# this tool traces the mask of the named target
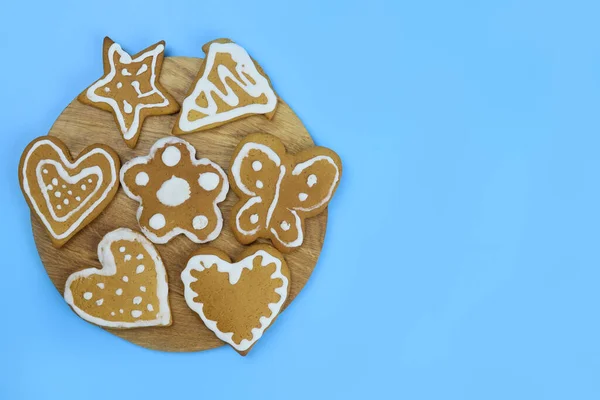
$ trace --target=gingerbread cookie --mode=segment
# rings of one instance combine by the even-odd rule
[[[64,297],[66,301],[81,318],[96,325],[114,328],[131,328],[153,326],[166,326],[171,324],[171,315],[168,299],[168,285],[166,271],[159,254],[153,245],[142,235],[126,228],[120,228],[105,235],[98,247],[98,256],[102,269],[90,268],[73,273],[66,282]]]
[[[230,345],[240,354],[246,355],[254,344],[261,338],[266,329],[270,327],[280,312],[288,296],[290,285],[290,272],[282,255],[269,245],[254,245],[244,251],[235,263],[222,251],[209,247],[204,247],[193,254],[181,275],[185,287],[184,296],[189,307],[198,314],[207,327],[215,333],[217,337]]]
[[[208,43],[203,46],[203,51],[207,54],[191,90],[183,101],[181,113],[173,129],[173,134],[178,135],[205,130],[241,118],[254,114],[264,114],[269,120],[273,117],[277,103],[277,97],[274,92],[268,78],[262,69],[249,55],[245,49],[228,39],[219,39]]]
[[[112,112],[125,142],[131,148],[135,148],[145,117],[153,115],[165,115],[179,112],[179,105],[173,97],[160,85],[159,78],[164,57],[165,41],[158,42],[132,57],[119,46],[106,36],[103,47],[104,76],[93,84],[78,96],[79,101],[103,110]]]
[[[258,133],[249,135],[238,145],[233,155],[229,174],[233,189],[240,199],[232,209],[230,221],[232,229],[237,239],[243,244],[248,244],[261,237],[270,239],[275,247],[282,252],[288,252],[302,245],[304,236],[304,220],[320,213],[326,208],[338,186],[342,171],[342,165],[339,156],[331,150],[323,147],[314,147],[293,155],[287,154],[285,147],[277,137],[267,134]]]
[[[204,243],[216,239],[221,231],[223,223],[222,215],[218,206],[225,198],[229,189],[228,177],[219,166],[206,158],[196,159],[196,150],[186,141],[173,137],[167,137],[157,141],[151,148],[149,156],[137,157],[123,165],[121,172],[121,182],[127,196],[141,203],[136,216],[142,231],[152,242],[163,244],[178,234],[183,234],[196,243]]]
[[[58,139],[47,135],[36,139],[27,146],[21,157],[19,168],[19,178],[22,191],[32,211],[42,223],[49,235],[55,247],[60,247],[79,231],[98,216],[114,197],[119,186],[118,173],[121,164],[118,155],[108,146],[98,144],[86,147],[74,161],[66,146]]]

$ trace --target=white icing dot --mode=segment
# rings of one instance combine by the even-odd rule
[[[110,88],[109,87],[105,87],[104,90],[107,94],[108,93],[110,92]]]
[[[48,190],[52,190],[53,188],[54,187],[50,184],[48,185],[47,185],[46,189]]]
[[[126,275],[122,277],[122,279],[124,282],[128,282],[129,280],[128,275],[127,277]]]
[[[145,286],[141,286],[140,289],[142,292],[146,292],[146,287]]]
[[[191,194],[190,186],[187,180],[174,176],[163,183],[157,193],[158,200],[164,205],[174,207],[182,204],[190,198]]]
[[[138,318],[142,315],[142,311],[138,310],[132,310],[131,314],[134,318]]]
[[[81,199],[78,195],[75,199],[78,201],[81,201]]]
[[[63,201],[64,204],[67,205],[69,204],[69,200],[65,198]]]
[[[309,187],[313,187],[317,182],[317,178],[316,175],[312,174],[308,176],[307,180],[307,184]]]
[[[286,221],[282,221],[284,222],[281,222],[280,226],[283,231],[288,231],[290,228],[290,224]]]
[[[123,292],[122,288],[118,288],[115,293],[120,296],[120,294],[121,296]]]
[[[83,294],[83,298],[87,300],[90,300],[93,296],[91,292],[86,292]]]
[[[68,195],[72,195],[72,191],[70,190],[67,191]]]
[[[138,265],[136,268],[136,273],[138,274],[142,273],[145,269],[145,266],[143,265]]]
[[[81,190],[85,191],[86,189],[86,185],[84,184],[81,185]]]
[[[298,198],[300,201],[304,201],[308,198],[308,194],[304,193],[300,193],[298,196]]]
[[[176,147],[175,146],[171,146],[166,148],[162,154],[161,158],[164,164],[167,166],[171,167],[177,165],[181,158],[181,154],[180,150]]]
[[[152,304],[148,304],[147,306],[147,310],[151,312],[154,310]]]
[[[90,177],[88,180],[88,183],[92,183],[92,179]]]
[[[201,230],[205,228],[208,224],[208,220],[206,216],[202,215],[197,215],[199,216],[194,217],[192,223],[193,227],[197,230]]]
[[[64,184],[60,186],[64,189],[66,188],[66,185]]]
[[[122,245],[119,249],[119,250],[121,253],[125,252],[126,248],[123,246]]]
[[[97,285],[100,289],[104,289],[105,286],[104,283],[98,283]]]
[[[252,162],[252,167],[254,171],[260,171],[262,168],[262,163],[259,161],[257,160]]]
[[[254,224],[256,224],[258,222],[259,218],[260,217],[256,214],[252,214],[250,217],[250,222]]]
[[[100,306],[102,305],[104,300],[102,298],[98,300],[97,299],[96,303],[99,307]]]
[[[140,75],[141,74],[148,70],[148,68],[146,64],[143,64],[138,70],[136,73],[136,75]]]
[[[60,191],[57,191],[53,194],[58,198],[62,197],[61,196],[61,192]]]
[[[122,74],[125,76],[131,76],[131,73],[125,68],[123,69],[122,70]]]
[[[118,82],[116,86],[118,89],[122,88],[122,86],[123,86],[121,82]]]
[[[115,316],[115,312],[113,312],[115,311],[111,312],[111,316]]]
[[[63,209],[62,208],[62,207],[60,204],[55,207],[59,210]]]
[[[123,108],[124,112],[128,114],[132,113],[133,109],[133,108],[130,103],[129,103],[125,100],[123,100]]]
[[[205,190],[207,191],[211,191],[218,187],[220,180],[219,176],[215,173],[211,172],[207,172],[205,173],[201,173],[198,180],[199,185]]]
[[[133,304],[137,305],[141,304],[142,300],[142,297],[138,296],[135,296],[133,300]]]
[[[154,215],[149,219],[149,223],[150,227],[156,230],[163,228],[165,226],[166,222],[164,215],[158,213]]]
[[[54,186],[57,186],[58,184],[58,180],[57,178],[53,178],[52,181],[51,181]]]
[[[140,172],[136,175],[135,179],[135,183],[139,186],[145,186],[149,181],[149,175],[145,172]]]
[[[46,174],[48,174],[48,170],[47,169],[43,169],[43,173]]]
[[[260,189],[264,188],[263,187],[263,182],[259,180],[257,180],[256,183],[256,187]]]
[[[119,311],[122,315],[124,311],[123,310],[123,309],[120,309]]]
[[[136,259],[140,260],[144,258],[143,254],[138,254],[136,258]]]
[[[125,262],[131,260],[132,256],[128,254],[124,256],[124,260]]]

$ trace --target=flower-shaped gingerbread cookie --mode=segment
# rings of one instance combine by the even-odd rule
[[[126,163],[121,170],[120,180],[127,195],[140,203],[137,213],[137,219],[142,231],[152,242],[160,244],[166,243],[178,234],[183,234],[196,243],[205,243],[216,239],[220,233],[223,225],[222,214],[217,205],[224,200],[229,189],[229,185],[226,174],[218,165],[206,158],[196,159],[196,150],[186,141],[171,136],[159,140],[153,145],[148,156],[137,157]]]

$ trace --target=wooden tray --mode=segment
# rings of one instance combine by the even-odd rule
[[[190,254],[201,245],[195,244],[181,234],[165,245],[155,245],[163,259],[168,273],[170,289],[170,304],[174,323],[169,327],[154,327],[123,330],[105,329],[111,333],[131,342],[147,348],[165,351],[199,351],[214,348],[224,344],[204,325],[196,313],[187,307],[183,295],[183,286],[180,276]],[[139,231],[135,215],[139,203],[128,198],[120,188],[114,199],[99,217],[77,234],[62,249],[55,249],[42,226],[36,218],[32,218],[33,233],[40,257],[52,282],[62,295],[67,277],[74,272],[89,267],[100,267],[97,257],[97,245],[105,234],[119,227],[127,227]],[[123,164],[135,156],[147,155],[152,144],[159,138],[170,135],[176,116],[154,116],[146,119],[136,149],[130,149],[126,146],[110,113],[80,103],[75,99],[60,115],[48,134],[60,138],[75,156],[87,146],[96,143],[103,143],[112,147],[119,155]],[[313,141],[300,120],[287,105],[280,99],[275,116],[270,121],[260,114],[242,119],[205,132],[188,134],[181,137],[197,148],[197,157],[207,157],[221,166],[227,171],[234,148],[245,135],[256,132],[265,132],[278,136],[290,152],[294,153],[314,145]],[[306,221],[304,246],[285,257],[291,271],[291,286],[288,304],[294,299],[307,282],[315,266],[321,250],[326,230],[327,211]],[[164,60],[160,83],[181,103],[200,67],[202,60],[197,58],[169,57]],[[244,247],[236,241],[229,227],[230,208],[238,199],[231,189],[226,199],[220,206],[225,220],[222,234],[209,245],[222,249],[234,259]]]

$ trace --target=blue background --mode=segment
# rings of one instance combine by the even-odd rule
[[[0,283],[0,399],[238,398],[449,399],[600,399],[600,192],[599,187],[600,153],[600,7],[596,1],[338,1],[206,2],[148,1],[123,5],[121,1],[4,2],[0,20],[0,74],[1,164]],[[29,223],[29,211],[18,188],[17,167],[21,151],[32,138],[46,134],[61,110],[85,87],[101,75],[101,40],[107,34],[134,53],[163,38],[169,55],[202,56],[201,44],[217,37],[231,37],[246,47],[267,71],[280,95],[296,110],[319,145],[332,147],[344,160],[344,177],[330,208],[326,243],[313,277],[299,297],[245,359],[226,347],[202,353],[172,354],[149,351],[112,336],[76,317],[53,287],[38,258]]]

